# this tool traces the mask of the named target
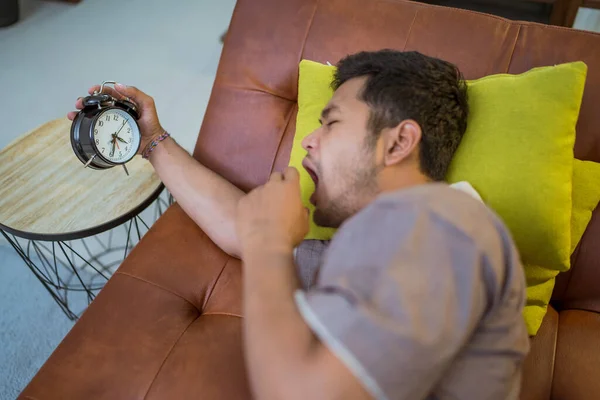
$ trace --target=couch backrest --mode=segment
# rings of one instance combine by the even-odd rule
[[[575,155],[578,159],[600,162],[600,34],[531,23],[515,22],[489,15],[399,0],[238,0],[208,108],[194,154],[196,158],[243,189],[249,189],[266,181],[273,169],[280,169],[287,165],[295,129],[298,71],[298,64],[301,59],[335,63],[345,55],[359,51],[392,48],[400,50],[415,50],[456,63],[469,80],[496,73],[521,73],[531,68],[581,60],[588,64],[588,74],[577,132]],[[600,312],[600,245],[600,212],[597,208],[580,245],[574,254],[572,271],[561,275],[555,291],[554,304],[560,308],[580,308]]]

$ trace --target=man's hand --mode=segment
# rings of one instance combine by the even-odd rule
[[[257,188],[241,199],[238,205],[237,222],[237,230],[243,257],[254,251],[263,251],[290,252],[303,240],[309,229],[309,212],[302,204],[300,191],[299,174],[295,168],[288,167],[283,174],[275,171],[266,184]]]
[[[142,138],[138,154],[140,154],[153,139],[165,132],[159,121],[155,105],[153,98],[138,89],[134,87],[121,84],[116,84],[114,88],[104,86],[103,93],[106,93],[120,100],[128,100],[137,105],[140,116],[139,120],[137,120]],[[78,98],[75,104],[75,108],[79,110],[83,109],[83,105],[82,98]],[[100,89],[100,85],[95,85],[89,89],[88,94],[92,94]],[[77,110],[67,113],[67,117],[72,121],[77,114]]]

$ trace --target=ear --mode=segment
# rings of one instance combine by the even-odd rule
[[[421,140],[422,131],[418,123],[413,120],[404,120],[394,128],[387,128],[382,131],[384,151],[384,166],[390,166],[399,163],[415,155]]]

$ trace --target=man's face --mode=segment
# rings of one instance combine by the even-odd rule
[[[367,204],[378,194],[377,173],[375,158],[375,146],[369,145],[369,133],[367,127],[370,111],[368,105],[357,98],[367,78],[354,78],[346,82],[337,89],[321,116],[322,125],[303,140],[302,146],[308,153],[302,164],[315,183],[315,191],[310,200],[316,207],[314,218],[316,224],[329,227],[338,227],[348,218],[357,212]]]

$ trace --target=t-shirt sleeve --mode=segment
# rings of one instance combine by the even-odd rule
[[[337,356],[376,399],[424,399],[433,389],[445,370],[469,339],[486,309],[489,298],[482,274],[482,255],[472,238],[457,229],[442,217],[424,208],[399,205],[391,209],[384,204],[377,207],[370,207],[349,221],[333,240],[325,258],[317,284],[310,291],[297,291],[295,296],[298,308],[307,323],[325,346]]]
[[[297,269],[297,273],[302,289],[308,289],[314,285],[318,272],[323,254],[328,245],[328,241],[316,240],[304,240],[293,252],[295,262]]]

